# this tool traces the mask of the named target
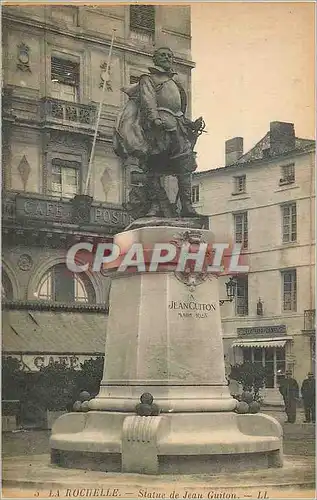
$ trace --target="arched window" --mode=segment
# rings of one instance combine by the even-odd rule
[[[65,303],[66,302],[95,303],[96,301],[95,292],[91,282],[86,274],[75,274],[68,270],[64,264],[58,264],[47,271],[41,280],[35,295],[38,299]]]
[[[2,277],[2,287],[1,294],[2,300],[12,300],[13,298],[13,288],[10,280],[8,276],[4,270],[2,268],[2,273],[1,271]]]
[[[130,186],[133,187],[138,187],[143,185],[144,183],[144,173],[136,170],[132,170],[130,173]]]

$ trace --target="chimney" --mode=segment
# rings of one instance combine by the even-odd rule
[[[241,137],[236,137],[231,139],[230,139],[225,142],[225,166],[228,166],[235,163],[243,154],[243,138]]]
[[[295,149],[295,132],[293,123],[289,123],[283,122],[275,121],[270,123],[270,155],[277,155]]]

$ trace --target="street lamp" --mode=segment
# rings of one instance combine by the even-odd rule
[[[235,296],[236,292],[236,282],[233,277],[230,277],[229,281],[225,283],[226,287],[227,299],[224,299],[219,301],[220,305],[222,305],[226,302],[232,302]]]

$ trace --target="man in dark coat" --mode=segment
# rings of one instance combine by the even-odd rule
[[[302,395],[305,413],[305,423],[310,423],[311,421],[315,424],[315,380],[313,372],[309,372],[307,378],[303,381],[301,389],[301,393]]]
[[[285,378],[281,380],[279,390],[283,398],[285,407],[285,410],[288,420],[285,422],[290,423],[295,423],[296,419],[296,415],[297,403],[299,396],[299,387],[297,382],[292,376],[291,370],[285,373]]]

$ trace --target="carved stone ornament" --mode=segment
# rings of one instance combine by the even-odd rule
[[[17,47],[18,51],[17,58],[18,62],[17,63],[17,69],[18,69],[25,72],[31,72],[30,66],[29,63],[29,58],[30,48],[26,44],[22,42]]]
[[[18,262],[18,267],[23,271],[27,271],[31,269],[33,265],[33,261],[30,255],[26,254],[22,254],[19,259]]]
[[[190,292],[194,292],[197,286],[201,284],[211,277],[210,276],[207,272],[194,272],[189,269],[185,269],[185,271],[179,272],[180,271],[175,271],[174,273],[176,278],[181,282],[187,286],[188,286]]]
[[[202,232],[198,230],[188,230],[174,235],[173,238],[176,238],[170,242],[176,245],[176,246],[181,247],[184,243],[195,244],[207,243],[203,240],[202,236]]]
[[[106,167],[103,172],[103,173],[100,178],[100,179],[103,189],[106,198],[112,186],[112,179],[109,171],[107,167]]]
[[[174,273],[176,278],[187,286],[191,292],[195,291],[196,287],[201,284],[205,281],[210,277],[207,271],[199,272],[195,272],[192,268],[188,267],[183,271],[175,271]],[[191,229],[174,235],[174,239],[170,242],[180,248],[186,243],[199,245],[206,242],[203,238],[203,233],[199,230]]]
[[[28,181],[31,170],[31,168],[29,164],[25,155],[24,155],[21,160],[18,166],[18,171],[20,175],[21,179],[23,183],[24,190],[26,190],[26,186]]]

